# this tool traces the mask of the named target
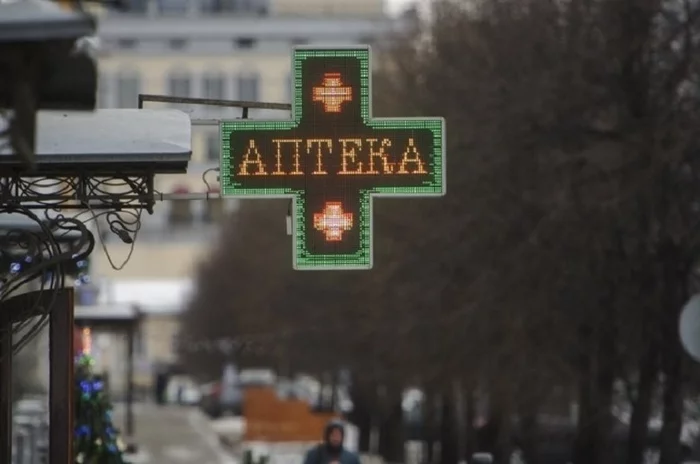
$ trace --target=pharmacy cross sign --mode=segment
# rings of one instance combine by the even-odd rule
[[[293,199],[293,238],[294,268],[299,269],[368,269],[372,267],[372,199],[377,196],[437,196],[445,194],[445,124],[443,118],[371,118],[370,47],[357,46],[350,48],[295,48],[293,55],[293,92],[292,119],[271,121],[251,120],[220,121],[220,130],[222,141],[220,174],[222,195],[231,197],[256,198],[288,197]],[[406,220],[421,220],[413,217]]]

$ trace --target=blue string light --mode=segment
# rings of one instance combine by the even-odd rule
[[[84,394],[90,394],[92,391],[92,386],[90,382],[86,380],[84,380],[80,382],[80,386],[83,393]]]

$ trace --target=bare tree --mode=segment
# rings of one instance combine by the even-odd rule
[[[464,239],[445,248],[465,258],[445,261],[462,267],[466,261],[476,270],[462,273],[462,288],[469,287],[465,297],[489,312],[504,308],[493,329],[514,341],[519,353],[527,353],[527,333],[536,333],[540,324],[561,331],[568,343],[559,345],[564,356],[547,367],[557,369],[565,360],[577,373],[581,412],[574,460],[589,463],[614,459],[608,450],[612,424],[610,413],[614,382],[625,369],[634,371],[639,385],[627,462],[639,462],[649,414],[647,405],[655,373],[654,347],[664,346],[665,402],[662,461],[678,461],[682,363],[675,328],[678,310],[687,296],[687,280],[696,256],[693,243],[695,188],[678,183],[681,171],[694,172],[688,163],[693,154],[692,121],[697,121],[697,91],[687,92],[690,82],[696,82],[697,5],[693,2],[487,2],[437,2],[433,20],[386,51],[396,62],[389,65],[383,92],[392,93],[399,109],[447,115],[450,125],[450,197],[442,204],[451,215],[461,211],[462,222],[429,216],[431,227]],[[524,336],[514,337],[514,326],[502,324],[506,314],[526,313]],[[564,310],[570,325],[555,317]],[[652,340],[650,349],[638,340]],[[671,197],[679,208],[668,208]],[[470,322],[485,322],[472,316]]]
[[[625,462],[638,464],[646,445],[653,398],[659,374],[663,374],[662,463],[678,463],[685,368],[676,333],[677,313],[691,290],[689,281],[697,258],[697,187],[698,67],[696,2],[609,0],[554,2],[545,0],[472,2],[437,0],[430,20],[414,20],[411,27],[384,48],[375,87],[379,115],[444,115],[448,122],[448,195],[440,201],[380,201],[375,204],[376,268],[370,272],[296,273],[290,269],[289,243],[281,225],[287,204],[246,202],[225,228],[221,240],[200,273],[198,291],[183,321],[193,337],[241,339],[236,356],[242,363],[267,363],[285,372],[308,371],[321,378],[344,365],[354,370],[358,422],[381,422],[385,458],[399,455],[398,399],[404,386],[416,385],[441,403],[434,413],[442,419],[442,463],[449,464],[469,449],[486,448],[496,453],[497,462],[506,462],[515,440],[524,450],[529,464],[537,464],[539,412],[553,407],[555,392],[574,391],[580,412],[572,454],[576,464],[622,463],[613,439],[615,384],[625,379],[633,408]],[[455,392],[489,405],[489,427],[478,433],[473,429],[474,409],[455,410]],[[187,365],[217,371],[219,360],[183,350]],[[457,431],[458,413],[466,416],[468,431]],[[464,432],[468,446],[458,447]]]

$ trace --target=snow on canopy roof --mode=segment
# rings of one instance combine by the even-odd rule
[[[186,305],[194,288],[192,281],[185,279],[177,279],[175,280],[114,280],[101,283],[98,300],[98,304],[125,304],[136,305],[142,313],[151,314],[159,314],[178,312]]]
[[[17,0],[6,2],[0,1],[0,42],[35,41],[46,40],[69,39],[85,36],[94,32],[95,26],[94,20],[87,15],[76,11],[71,11],[66,9],[54,2],[46,0]]]
[[[160,166],[172,162],[174,172],[184,172],[191,156],[191,123],[189,117],[182,111],[169,109],[163,110],[141,109],[104,109],[92,112],[50,111],[39,111],[37,117],[36,161],[40,165],[66,163],[97,163],[101,165],[128,163],[156,163]],[[9,147],[0,150],[0,165],[17,163],[16,157],[10,155]]]

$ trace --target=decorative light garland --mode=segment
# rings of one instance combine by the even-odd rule
[[[91,343],[90,328],[83,328],[83,334],[84,342],[86,347],[76,361],[77,370],[85,373],[87,378],[79,381],[80,395],[76,400],[84,404],[91,404],[90,409],[97,412],[100,408],[99,403],[105,400],[104,382],[100,379],[93,376],[92,371],[95,361],[89,354],[89,347]],[[95,430],[88,424],[77,425],[74,432],[77,442],[84,442],[93,443],[99,448],[104,447],[109,454],[118,455],[124,452],[125,448],[123,441],[120,439],[118,430],[111,426],[113,422],[113,414],[110,408],[104,411],[103,420],[108,424],[105,428],[102,437],[95,436]],[[89,457],[80,451],[76,456],[76,463],[83,463]],[[118,462],[125,462],[122,457]]]
[[[77,287],[91,283],[91,278],[89,274],[89,261],[84,259],[75,262],[77,273],[76,279],[74,281],[74,286]],[[8,274],[13,276],[21,273],[29,268],[35,260],[31,255],[26,255],[24,258],[10,262],[6,271]],[[52,276],[52,272],[48,271],[44,275],[44,280],[50,280]]]

